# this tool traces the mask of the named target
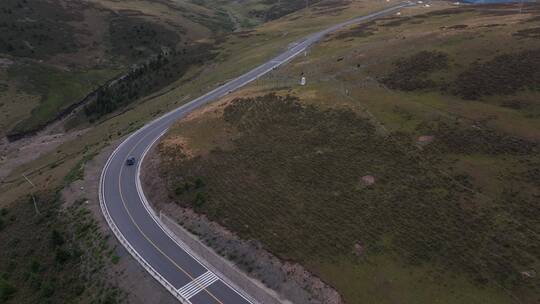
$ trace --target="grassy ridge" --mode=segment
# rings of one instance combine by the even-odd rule
[[[98,69],[82,71],[68,72],[44,65],[32,64],[13,65],[8,72],[10,78],[23,85],[20,90],[41,96],[40,104],[32,110],[30,116],[13,127],[10,133],[23,133],[32,130],[38,129],[50,122],[50,120],[55,118],[60,112],[68,107],[73,103],[81,100],[90,92],[96,89],[105,81],[113,78],[120,71],[112,69]]]
[[[10,93],[0,96],[0,102],[9,103],[14,97],[25,100],[17,107],[25,109],[20,113],[12,107],[2,109],[11,120],[6,124],[7,130],[1,130],[16,139],[21,134],[32,133],[57,118],[58,113],[79,101],[88,94],[133,64],[141,63],[163,52],[184,51],[201,38],[207,39],[218,33],[231,30],[227,15],[187,3],[176,4],[163,1],[157,3],[135,2],[128,1],[121,4],[98,0],[86,3],[68,3],[62,0],[47,1],[43,0],[33,1],[8,0],[0,4],[0,16],[4,17],[0,23],[0,54],[4,54],[10,62],[6,73],[0,73],[0,80],[5,81]],[[152,92],[161,88],[162,79],[146,79],[147,86],[152,86]],[[169,83],[179,78],[184,73],[167,73],[171,75],[167,81]],[[149,94],[148,90],[141,90],[136,96]],[[40,103],[32,102],[37,97]]]
[[[252,99],[236,100],[224,109],[223,119],[229,130],[236,130],[231,136],[232,146],[226,149],[214,148],[204,155],[189,157],[185,150],[183,160],[179,161],[177,149],[162,148],[164,162],[162,169],[178,202],[192,207],[240,234],[245,239],[257,238],[282,258],[308,263],[312,261],[338,262],[343,259],[366,263],[381,256],[400,256],[401,261],[411,265],[430,265],[441,272],[452,271],[463,272],[479,284],[499,284],[511,289],[532,283],[523,281],[519,271],[537,266],[540,249],[521,241],[538,238],[535,232],[526,230],[534,222],[533,198],[529,196],[515,197],[510,204],[507,200],[515,195],[510,189],[498,200],[488,207],[480,207],[482,199],[455,180],[461,177],[441,174],[436,168],[439,164],[429,151],[420,154],[407,137],[396,134],[391,139],[380,137],[370,123],[349,111],[320,109],[301,105],[292,97],[283,98],[269,95]],[[530,150],[520,151],[527,157],[538,154],[534,145]],[[365,184],[362,177],[375,176],[375,185]],[[496,220],[501,217],[515,219],[509,222]],[[361,253],[355,258],[355,246],[359,246]],[[511,152],[512,146],[503,146],[505,153]],[[188,123],[179,127],[194,127]]]
[[[223,111],[208,111],[178,124],[160,146],[164,165],[162,169],[169,182],[170,195],[180,204],[192,207],[248,239],[257,239],[283,258],[301,262],[332,285],[351,303],[486,303],[537,303],[540,285],[536,275],[540,258],[538,243],[540,228],[536,220],[538,191],[538,91],[528,81],[535,77],[512,77],[515,70],[504,64],[515,61],[536,71],[536,57],[520,55],[534,53],[540,44],[536,38],[519,36],[514,34],[538,26],[538,6],[532,5],[520,16],[512,6],[443,10],[411,17],[392,17],[344,30],[329,37],[305,56],[261,79],[245,92],[278,91],[279,95],[295,94],[299,99],[268,95],[231,102]],[[459,94],[460,82],[469,73],[474,81],[465,82],[481,93],[474,101]],[[307,86],[298,87],[299,75],[307,76]],[[382,79],[391,79],[396,86],[384,85]],[[501,82],[514,88],[507,92]]]

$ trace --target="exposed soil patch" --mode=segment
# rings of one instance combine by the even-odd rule
[[[186,139],[180,136],[174,137],[169,137],[160,142],[160,150],[164,151],[164,153],[171,154],[175,154],[178,158],[177,160],[179,161],[186,158],[193,157],[193,153],[189,150]],[[175,153],[172,151],[177,151],[182,153]]]
[[[361,181],[363,185],[370,186],[374,184],[375,184],[376,180],[374,176],[370,175],[366,175],[361,177]]]
[[[13,169],[22,164],[27,163],[53,150],[61,144],[84,134],[88,130],[82,130],[66,133],[58,128],[58,124],[56,124],[34,136],[28,137],[15,142],[10,142],[5,138],[0,139],[0,180],[2,180],[8,176]]]
[[[435,136],[431,135],[422,135],[417,138],[417,144],[421,146],[424,146],[434,141],[435,140]]]

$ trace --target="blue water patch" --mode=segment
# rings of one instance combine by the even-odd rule
[[[474,4],[484,4],[503,3],[519,3],[523,2],[525,3],[530,2],[534,2],[536,1],[526,0],[462,0],[459,2]]]

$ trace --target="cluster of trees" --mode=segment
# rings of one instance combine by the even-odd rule
[[[85,115],[93,121],[124,106],[125,106],[141,97],[148,95],[168,85],[182,76],[192,64],[200,64],[212,57],[213,55],[209,46],[202,44],[191,48],[178,51],[164,51],[143,63],[132,68],[130,72],[119,79],[109,84],[98,89],[96,99],[84,107]]]

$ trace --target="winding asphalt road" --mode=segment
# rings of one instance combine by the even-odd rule
[[[141,188],[140,179],[140,165],[150,147],[163,135],[172,123],[195,109],[215,100],[243,86],[292,59],[327,34],[349,25],[390,14],[402,8],[414,5],[410,2],[405,2],[386,9],[341,23],[319,32],[310,35],[290,45],[291,47],[283,53],[239,77],[184,105],[156,119],[134,133],[118,146],[109,158],[101,174],[99,198],[102,210],[109,225],[118,239],[138,262],[156,279],[177,298],[183,303],[202,304],[216,303],[227,304],[259,303],[256,299],[252,299],[241,291],[233,287],[201,263],[183,244],[177,243],[163,226],[159,219],[149,205]],[[125,166],[126,160],[129,156],[134,156],[138,161],[136,166]]]

